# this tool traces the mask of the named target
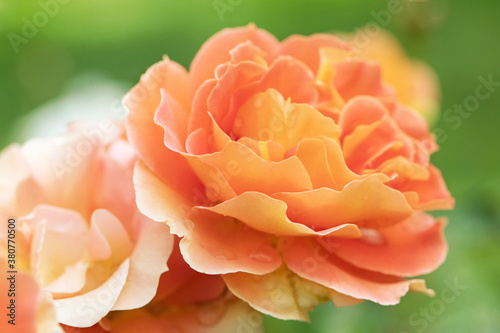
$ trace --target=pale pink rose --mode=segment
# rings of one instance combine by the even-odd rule
[[[0,185],[2,196],[0,200],[0,216],[2,220],[0,239],[2,253],[6,252],[7,242],[7,218],[16,218],[16,259],[15,266],[21,276],[31,275],[33,281],[41,291],[50,293],[60,323],[78,327],[88,327],[94,325],[112,310],[127,310],[144,306],[154,297],[161,274],[167,270],[166,264],[173,247],[173,239],[166,224],[154,222],[142,215],[136,208],[132,177],[133,167],[137,159],[123,132],[122,126],[103,121],[100,126],[72,125],[68,134],[49,139],[33,139],[22,145],[11,145],[0,154]],[[19,290],[30,288],[23,277],[18,286]],[[20,307],[26,307],[24,299],[19,299]],[[31,316],[37,322],[29,324],[36,326],[40,318]],[[2,293],[2,302],[6,296]]]
[[[158,333],[168,332],[175,333],[232,333],[236,332],[255,333],[262,332],[262,317],[260,313],[252,309],[249,305],[235,297],[228,291],[222,278],[217,275],[206,275],[195,271],[189,267],[182,257],[178,245],[179,240],[177,238],[174,250],[168,262],[169,271],[162,274],[157,294],[147,306],[136,310],[112,312],[98,324],[91,328],[77,328],[64,326],[65,333],[135,333],[139,332]]]

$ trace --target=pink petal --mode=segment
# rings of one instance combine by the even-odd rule
[[[158,286],[160,275],[164,272],[168,270],[166,263],[172,252],[173,246],[173,235],[171,235],[168,226],[163,223],[155,222],[148,219],[143,216],[137,216],[140,225],[139,236],[132,253],[130,257],[130,267],[126,282],[120,295],[112,309],[115,310],[125,310],[137,308],[145,305],[151,301],[155,295]]]
[[[57,300],[54,303],[56,308],[58,321],[63,324],[76,327],[90,327],[98,322],[111,311],[119,296],[122,289],[126,282],[130,264],[130,260],[126,259],[112,275],[99,287],[81,295]]]

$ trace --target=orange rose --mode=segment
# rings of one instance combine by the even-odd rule
[[[381,71],[378,63],[357,59],[345,59],[344,54],[351,46],[331,35],[293,36],[280,43],[268,33],[251,25],[243,28],[225,29],[208,40],[193,60],[189,72],[167,58],[150,68],[124,100],[130,112],[127,125],[128,136],[142,160],[136,167],[134,178],[139,209],[153,220],[168,222],[173,232],[181,237],[180,247],[183,257],[194,269],[206,274],[222,274],[229,289],[256,309],[279,318],[308,320],[307,312],[316,305],[330,299],[339,306],[370,300],[385,305],[397,303],[409,290],[430,293],[422,281],[404,279],[432,271],[443,262],[447,250],[442,231],[444,223],[425,214],[422,210],[451,208],[453,203],[439,171],[429,163],[429,155],[438,148],[423,119],[414,111],[399,102],[390,86],[381,81]]]
[[[174,250],[168,262],[169,271],[162,274],[157,294],[149,304],[142,308],[136,310],[112,312],[99,324],[91,328],[83,329],[65,326],[66,333],[92,333],[107,332],[116,333],[159,332],[219,333],[242,332],[254,333],[262,332],[261,319],[261,314],[255,311],[244,302],[234,297],[227,289],[224,282],[220,276],[201,274],[191,269],[185,262],[180,253],[177,240]]]
[[[136,206],[132,178],[133,166],[137,159],[135,153],[123,135],[123,130],[110,123],[102,129],[73,125],[70,134],[52,139],[34,139],[21,146],[13,144],[0,154],[1,185],[0,216],[3,222],[0,234],[0,244],[2,256],[6,254],[8,245],[7,224],[8,217],[15,217],[15,231],[15,257],[12,268],[19,271],[17,290],[28,297],[18,298],[18,319],[28,327],[38,327],[48,319],[36,308],[41,301],[41,293],[48,294],[46,302],[54,303],[58,322],[79,327],[91,327],[112,310],[134,309],[146,304],[155,296],[160,276],[167,268],[166,263],[173,247],[173,239],[166,225],[154,222],[139,213]],[[2,305],[9,301],[6,294],[2,293]],[[50,332],[41,328],[28,331]]]

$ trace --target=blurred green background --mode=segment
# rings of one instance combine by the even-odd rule
[[[387,8],[389,1],[359,0],[270,1],[266,0],[169,0],[157,1],[107,0],[59,0],[57,8],[43,5],[54,1],[0,0],[0,148],[26,137],[19,129],[28,121],[35,127],[38,119],[29,112],[70,105],[78,119],[101,108],[118,114],[120,96],[137,82],[142,73],[165,54],[187,67],[203,41],[220,29],[254,22],[282,39],[293,33],[310,34],[317,32],[352,31],[370,22],[376,22],[374,14]],[[312,324],[287,322],[265,317],[266,332],[407,332],[500,332],[500,158],[500,87],[494,87],[490,97],[481,101],[476,109],[463,117],[459,127],[439,117],[435,127],[441,129],[440,151],[433,156],[433,161],[442,171],[457,204],[454,212],[442,212],[451,219],[446,232],[450,247],[448,259],[442,267],[427,277],[428,285],[436,290],[438,296],[434,299],[414,294],[406,296],[399,306],[385,307],[366,302],[354,307],[337,309],[331,304],[322,305],[311,314]],[[428,0],[402,0],[405,9],[400,14],[392,16],[387,28],[399,38],[409,54],[430,64],[438,74],[442,88],[442,111],[446,110],[474,95],[481,76],[500,83],[500,1],[496,0]],[[50,101],[89,87],[104,94],[109,91],[112,98],[104,97],[91,105],[85,96],[59,104]],[[465,287],[452,302],[444,303],[440,295],[454,281]],[[30,38],[16,40],[16,47],[11,46],[12,33]],[[27,22],[36,23],[33,29],[26,28]],[[42,10],[52,15],[39,15]],[[216,4],[226,9],[217,9]]]

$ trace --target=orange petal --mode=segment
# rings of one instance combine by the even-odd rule
[[[389,112],[381,103],[374,99],[369,97],[358,97],[349,102],[341,113],[340,120],[340,125],[342,129],[343,150],[347,164],[354,172],[360,172],[367,167],[374,167],[388,159],[398,156],[404,156],[411,159],[417,148],[410,137],[404,134],[399,128],[394,120],[389,116]],[[424,157],[424,161],[416,160],[416,162],[426,163]]]
[[[357,268],[339,259],[332,254],[323,255],[319,255],[319,251],[324,251],[321,245],[311,239],[296,238],[288,243],[283,252],[284,259],[289,269],[301,277],[310,280],[348,296],[359,299],[366,299],[384,305],[393,305],[399,303],[401,297],[405,295],[409,290],[412,282],[396,277],[368,271]]]
[[[255,275],[241,272],[237,273],[222,275],[229,289],[233,294],[247,302],[258,311],[283,320],[294,320],[309,321],[307,310],[299,306],[295,294],[294,286],[289,278],[289,272],[283,267],[271,273],[263,275]]]
[[[199,207],[197,208],[208,210],[226,216],[230,216],[242,221],[254,229],[275,235],[288,236],[303,236],[330,235],[338,237],[359,237],[360,233],[356,225],[350,224],[340,225],[329,228],[316,231],[300,223],[296,223],[287,218],[287,206],[284,202],[272,198],[264,194],[257,192],[246,192],[235,198],[221,203],[212,207]]]
[[[230,64],[237,64],[246,61],[253,62],[267,68],[267,61],[265,60],[266,56],[265,52],[255,45],[250,41],[247,41],[237,45],[230,51],[231,59],[229,62],[220,64],[216,68],[215,73],[215,77],[218,79],[224,75],[228,68]]]
[[[217,33],[207,40],[200,49],[194,58],[190,66],[191,82],[191,91],[193,95],[201,84],[206,80],[214,78],[214,71],[218,65],[227,62],[231,60],[231,56],[230,51],[239,44],[245,42],[250,41],[267,54],[267,59],[273,57],[277,50],[279,41],[265,30],[259,29],[254,25],[250,24],[244,27],[234,28],[227,28]]]
[[[172,225],[181,224],[189,217],[192,206],[202,204],[207,201],[202,194],[194,195],[198,193],[194,191],[191,201],[181,195],[158,178],[143,162],[139,161],[135,166],[134,175],[134,183],[136,191],[137,201],[137,206],[142,213],[157,222],[166,222]]]
[[[339,129],[332,119],[324,116],[313,108],[305,104],[301,104],[291,103],[289,100],[285,101],[282,95],[276,89],[269,89],[266,91],[255,95],[248,100],[238,111],[233,129],[233,133],[238,137],[248,137],[260,141],[272,140],[282,144],[286,151],[293,147],[301,140],[307,138],[313,138],[323,135],[336,139],[339,137]]]
[[[390,177],[397,176],[407,179],[418,180],[425,180],[429,178],[430,174],[426,167],[416,163],[413,163],[406,158],[401,156],[397,156],[397,157],[387,160],[383,163],[375,170],[365,169],[363,172],[369,174],[377,172],[384,173]]]
[[[394,190],[383,184],[376,174],[362,180],[351,181],[341,192],[326,188],[322,188],[310,191],[297,193],[277,193],[272,196],[288,204],[288,216],[293,220],[304,224],[316,230],[325,229],[350,223],[365,227],[381,228],[392,225],[411,215],[412,211],[405,198],[400,192]]]
[[[312,185],[306,170],[297,157],[292,157],[279,162],[274,162],[265,160],[256,154],[250,149],[244,145],[236,142],[229,142],[222,151],[211,154],[195,157],[208,166],[214,167],[220,172],[236,194],[238,194],[248,191],[256,191],[268,194],[284,191],[302,191],[312,189]],[[203,170],[197,171],[197,175],[206,176],[208,169],[204,172]],[[203,179],[205,186],[209,182],[214,180],[208,179]],[[190,156],[190,161],[194,158]]]
[[[417,180],[405,179],[395,180],[393,184],[389,183],[390,186],[402,192],[414,192],[418,194],[419,199],[419,203],[416,209],[427,210],[452,209],[454,205],[454,200],[451,196],[442,177],[441,173],[435,166],[431,165],[428,168],[430,175],[428,179],[422,180]]]
[[[201,212],[193,218],[194,223],[192,228],[188,228],[187,235],[180,241],[180,247],[183,257],[193,269],[206,274],[222,274],[242,271],[257,274],[263,274],[271,272],[280,266],[281,259],[278,253],[270,244],[268,237],[264,234],[251,229],[247,226],[231,218],[224,218],[215,214]]]
[[[208,134],[210,132],[211,124],[210,115],[209,117],[207,102],[208,98],[214,89],[218,85],[219,80],[212,79],[204,82],[200,87],[194,96],[192,104],[191,112],[188,123],[188,135],[200,128],[203,128]]]
[[[337,90],[344,100],[349,100],[354,97],[362,95],[377,96],[381,96],[390,94],[387,87],[382,84],[380,66],[374,62],[350,59],[335,63],[335,71],[334,84]]]
[[[257,85],[257,92],[262,92],[272,88],[276,89],[286,99],[290,98],[293,103],[303,103],[313,105],[318,99],[318,92],[315,83],[315,77],[312,71],[301,62],[294,58],[289,56],[280,56],[272,63],[267,73],[263,76],[261,81]]]
[[[196,174],[205,187],[205,192],[204,194],[208,200],[214,202],[222,200],[227,200],[236,196],[234,189],[230,185],[227,178],[224,176],[230,176],[235,172],[232,166],[240,166],[235,161],[231,161],[223,166],[231,171],[229,173],[225,174],[215,166],[204,162],[200,156],[190,155],[185,155],[185,157]]]
[[[335,183],[335,190],[342,190],[347,184],[354,180],[364,179],[366,176],[360,176],[351,171],[347,166],[344,157],[342,150],[340,146],[336,141],[329,138],[322,137],[320,138],[323,142],[326,148],[328,164]]]
[[[295,153],[306,169],[310,177],[314,190],[321,187],[336,188],[337,187],[328,163],[326,148],[322,140],[316,139],[304,139],[299,144]]]
[[[188,92],[188,75],[184,68],[175,62],[166,59],[154,65],[141,77],[141,81],[125,96],[124,103],[129,111],[127,122],[127,136],[143,161],[165,182],[169,184],[175,189],[189,196],[192,190],[200,186],[199,182],[192,172],[184,158],[166,147],[164,143],[164,131],[162,127],[154,122],[155,114],[161,102],[161,89],[163,89],[184,108],[187,113],[189,109],[189,101],[186,102]]]
[[[206,106],[222,130],[226,132],[230,131],[233,124],[236,112],[241,105],[251,96],[255,93],[253,87],[250,83],[256,84],[263,76],[266,72],[266,68],[257,64],[250,62],[243,62],[236,65],[229,65],[226,73],[222,76],[208,96],[206,100]],[[203,90],[207,89],[202,85]]]
[[[286,38],[281,44],[279,55],[289,55],[301,61],[311,69],[313,73],[317,73],[320,65],[320,49],[326,47],[339,48],[337,49],[348,50],[350,46],[332,34],[326,34],[318,33],[310,36],[294,35]]]
[[[209,136],[207,132],[203,128],[199,128],[191,133],[188,137],[186,143],[186,150],[188,154],[197,155],[205,154],[210,153],[210,149]]]
[[[282,161],[285,157],[285,152],[283,147],[281,144],[271,140],[263,141],[258,141],[251,139],[247,137],[243,137],[239,139],[238,138],[237,142],[242,144],[249,148],[256,154],[264,159],[269,161],[278,162]]]
[[[422,275],[432,272],[444,261],[448,248],[443,234],[444,222],[439,220],[435,221],[431,216],[418,212],[403,222],[394,226],[380,230],[380,240],[374,241],[363,238],[357,240],[331,239],[327,242],[328,249],[343,260],[361,268],[386,274],[408,277]]]
[[[161,275],[158,290],[152,302],[153,306],[160,302],[164,307],[179,306],[184,306],[195,303],[208,302],[219,297],[226,288],[224,282],[220,276],[202,274],[193,270],[184,260],[180,252],[179,245],[180,238],[175,236],[175,244],[172,254],[168,260],[168,271]]]
[[[372,97],[364,96],[360,96],[349,101],[343,109],[339,117],[339,125],[342,131],[341,136],[342,141],[346,136],[352,134],[360,125],[368,125],[381,120],[389,113],[386,107],[380,102]]]

